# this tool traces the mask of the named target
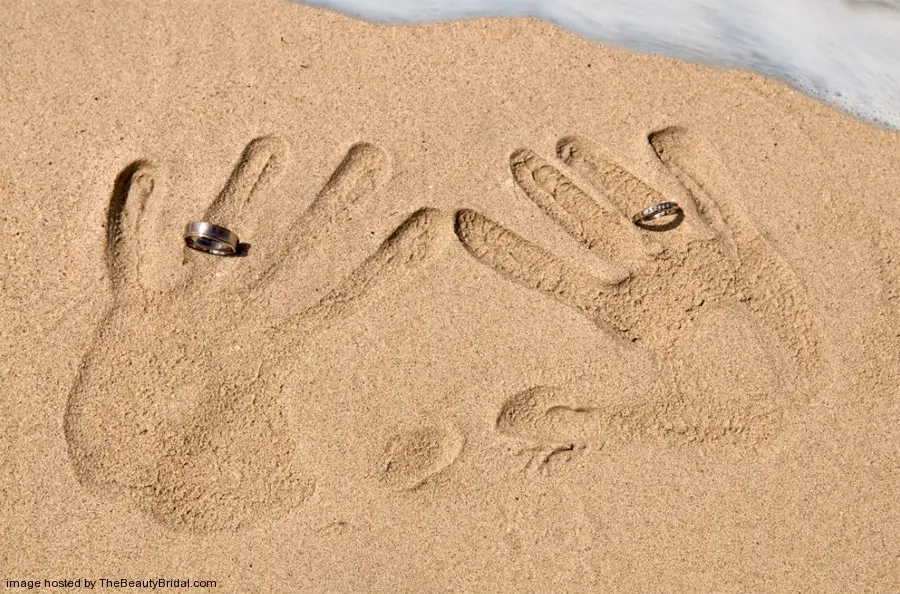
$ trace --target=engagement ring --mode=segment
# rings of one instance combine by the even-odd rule
[[[680,206],[675,202],[667,201],[650,206],[635,214],[632,218],[633,223],[642,227],[646,226],[646,223],[665,217],[670,216],[678,217],[683,216],[683,212]],[[664,226],[654,224],[648,227],[657,227]]]

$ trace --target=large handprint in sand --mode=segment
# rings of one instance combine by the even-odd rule
[[[814,388],[822,364],[816,324],[802,285],[784,258],[754,224],[752,215],[741,208],[740,190],[732,184],[713,147],[704,138],[683,128],[673,127],[651,134],[648,141],[651,158],[677,189],[665,195],[622,166],[606,150],[584,138],[567,137],[557,143],[557,166],[527,148],[512,153],[509,169],[521,196],[606,264],[605,278],[569,264],[549,249],[470,208],[457,211],[455,228],[459,239],[473,257],[511,281],[547,295],[579,311],[630,354],[642,396],[632,400],[604,401],[609,391],[604,377],[589,377],[567,386],[537,386],[507,398],[498,413],[495,427],[500,433],[531,443],[542,454],[541,463],[582,443],[619,436],[631,441],[659,437],[689,442],[761,437],[774,428],[785,411],[803,402]],[[631,214],[665,200],[676,200],[686,211],[682,224],[662,231],[640,229],[629,221]]]
[[[106,257],[115,299],[83,360],[69,399],[63,423],[71,461],[78,480],[92,491],[118,495],[169,528],[194,531],[237,530],[280,515],[304,503],[314,492],[316,479],[292,428],[283,361],[303,356],[303,339],[342,322],[380,294],[386,294],[411,271],[434,254],[438,226],[451,238],[450,223],[428,208],[416,211],[396,228],[345,238],[340,227],[378,194],[389,174],[389,159],[382,149],[366,143],[354,145],[305,211],[282,213],[269,201],[289,161],[289,146],[278,138],[266,137],[251,141],[223,190],[201,217],[239,230],[249,243],[250,257],[222,259],[184,249],[178,232],[184,223],[173,219],[168,208],[177,192],[165,188],[164,174],[151,163],[137,162],[120,174],[109,211]],[[369,256],[355,262],[340,257],[354,252],[351,242],[373,242]]]

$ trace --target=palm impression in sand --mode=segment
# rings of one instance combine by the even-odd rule
[[[174,193],[164,189],[164,177],[149,163],[137,163],[121,174],[110,206],[107,256],[115,299],[82,363],[63,419],[71,462],[81,483],[98,493],[117,494],[170,528],[198,531],[242,529],[295,508],[307,500],[316,488],[312,464],[304,455],[286,407],[291,398],[280,375],[288,358],[303,357],[303,339],[342,321],[409,272],[434,253],[433,240],[438,220],[436,210],[417,210],[397,228],[348,237],[344,225],[365,202],[375,199],[388,176],[388,156],[370,144],[355,144],[306,210],[285,213],[270,199],[286,165],[288,146],[277,138],[257,138],[247,148],[226,185],[201,218],[236,229],[251,246],[250,257],[222,259],[185,249],[178,234],[186,222],[169,215]],[[361,256],[357,261],[327,259],[328,255],[345,256],[354,245]],[[274,287],[296,289],[276,304]]]
[[[551,456],[617,433],[633,440],[655,436],[695,441],[762,434],[773,427],[781,413],[808,394],[820,361],[812,316],[797,277],[738,204],[740,197],[710,145],[683,128],[667,128],[648,137],[656,165],[674,178],[677,195],[663,195],[584,139],[571,137],[558,142],[557,155],[564,165],[554,165],[527,148],[514,152],[509,165],[517,187],[542,213],[609,266],[606,279],[564,263],[556,254],[474,210],[460,210],[456,217],[456,234],[472,256],[512,281],[548,295],[582,312],[600,329],[616,338],[638,367],[634,375],[644,379],[644,398],[604,401],[610,390],[600,377],[569,386],[539,386],[506,399],[495,423],[499,432],[541,445]],[[664,232],[642,230],[631,223],[631,215],[647,206],[669,200],[677,201],[687,214],[681,225]]]

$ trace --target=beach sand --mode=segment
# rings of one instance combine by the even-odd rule
[[[261,1],[117,6],[82,2],[5,5],[0,11],[0,252],[0,395],[4,427],[0,437],[0,580],[213,579],[219,592],[362,591],[888,591],[898,589],[898,244],[900,135],[873,128],[763,78],[601,47],[533,19],[482,20],[411,27],[374,25],[289,2]],[[227,225],[250,246],[243,257],[218,258],[185,249],[182,228],[198,218]],[[676,200],[686,211],[681,225],[663,232],[640,230],[626,219],[635,210],[663,200]]]

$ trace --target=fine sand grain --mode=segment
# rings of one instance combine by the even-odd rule
[[[217,581],[216,591],[888,591],[900,589],[898,465],[900,135],[870,127],[759,77],[611,50],[532,19],[486,20],[412,27],[378,26],[289,2],[262,1],[101,5],[86,2],[6,3],[0,10],[0,284],[0,394],[5,429],[0,434],[0,580],[178,578]],[[200,218],[229,226],[246,242],[243,257],[218,258],[185,249],[181,234],[186,222]],[[641,230],[628,221],[633,211],[669,199],[684,206],[684,221],[666,231]]]

